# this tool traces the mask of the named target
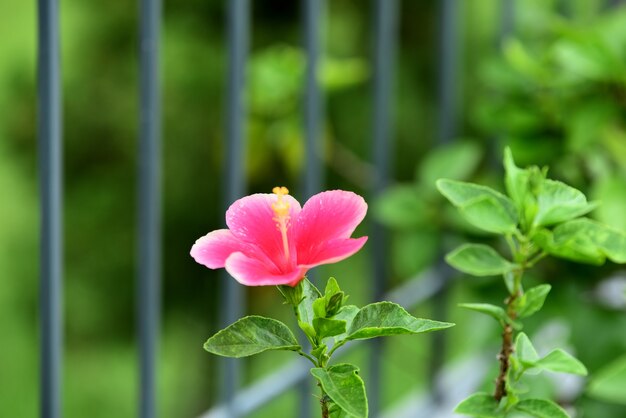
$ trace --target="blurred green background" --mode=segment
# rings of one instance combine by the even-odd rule
[[[464,240],[491,240],[459,222],[433,189],[434,180],[441,176],[480,181],[501,189],[501,149],[510,144],[519,164],[550,165],[551,177],[566,181],[603,203],[592,216],[626,231],[626,9],[597,0],[516,1],[515,36],[498,42],[500,1],[459,2],[461,56],[457,62],[459,143],[445,148],[437,147],[438,0],[401,3],[393,120],[393,185],[378,201],[370,200],[369,224],[378,218],[392,234],[388,286],[398,285],[435,264],[440,251]],[[130,417],[136,415],[138,386],[135,316],[136,183],[138,92],[137,34],[138,6],[133,2],[89,2],[61,1],[65,194],[65,310],[64,413],[69,417]],[[218,296],[223,277],[194,263],[187,253],[195,239],[224,224],[221,190],[224,159],[225,1],[165,1],[162,56],[164,189],[163,318],[159,365],[159,407],[164,417],[193,417],[217,402],[220,388],[216,358],[202,351],[202,342],[217,329]],[[36,124],[36,6],[34,1],[0,1],[0,229],[0,417],[35,417],[38,413],[38,214]],[[543,335],[547,344],[566,344],[589,367],[592,384],[583,382],[565,394],[549,378],[536,383],[532,390],[547,391],[585,417],[626,417],[626,404],[625,381],[614,381],[613,370],[626,368],[620,357],[626,352],[626,273],[614,264],[594,269],[560,261],[548,261],[533,271],[531,281],[552,283],[548,306],[527,325],[529,333]],[[304,161],[301,108],[304,67],[299,2],[284,0],[254,0],[251,50],[248,71],[247,179],[249,192],[267,192],[275,185],[287,185],[298,198]],[[326,101],[324,143],[325,187],[351,189],[368,197],[374,170],[371,164],[371,44],[373,11],[369,2],[329,0],[323,29],[325,56],[320,74]],[[454,282],[450,297],[449,319],[459,325],[449,332],[448,357],[451,361],[484,352],[496,354],[499,330],[486,319],[457,311],[456,301],[501,301],[505,290],[497,278]],[[387,343],[382,398],[387,406],[413,390],[426,387],[429,338],[395,338]],[[368,301],[370,270],[368,248],[336,266],[324,267],[318,276],[336,276],[357,304]],[[247,312],[290,319],[274,288],[249,288]],[[244,362],[246,383],[274,369],[287,355],[265,354]],[[274,415],[298,401],[290,392],[253,415],[261,417]],[[366,369],[366,350],[355,351],[356,362]],[[432,317],[432,305],[424,304],[413,313]]]

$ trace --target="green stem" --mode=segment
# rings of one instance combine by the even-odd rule
[[[305,352],[301,350],[299,350],[298,353],[299,354],[307,359],[312,362],[315,367],[319,367],[319,365],[316,359],[312,356]]]

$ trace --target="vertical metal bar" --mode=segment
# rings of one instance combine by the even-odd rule
[[[378,196],[388,185],[390,175],[389,171],[391,155],[393,155],[393,146],[391,125],[392,117],[392,92],[397,35],[398,15],[398,2],[394,0],[374,0],[373,4],[374,26],[374,36],[372,40],[374,47],[373,124],[373,159],[376,170],[376,175],[373,187],[373,195]],[[384,295],[387,273],[388,238],[382,225],[374,223],[372,227],[371,240],[373,255],[373,299],[378,300]],[[378,416],[380,409],[380,398],[382,371],[381,363],[383,346],[381,339],[376,339],[371,342],[369,388],[368,393],[370,409],[372,416]]]
[[[304,186],[304,194],[307,199],[319,191],[323,180],[321,170],[321,142],[320,131],[323,109],[322,96],[318,76],[320,65],[321,48],[320,43],[320,34],[321,20],[324,4],[324,0],[304,0],[304,45],[307,59],[306,76],[306,86],[304,104],[304,119],[306,150],[306,164]]]
[[[245,193],[245,179],[244,142],[246,118],[245,89],[245,67],[248,51],[250,19],[250,5],[249,0],[230,0],[228,4],[228,63],[226,105],[226,135],[225,194],[225,203],[226,207]],[[221,321],[223,325],[231,324],[242,315],[244,294],[241,286],[225,274],[222,290]],[[234,402],[236,392],[240,384],[240,363],[234,359],[224,359],[222,365],[224,379],[222,398],[228,404],[229,417],[238,417],[237,406]]]
[[[63,247],[62,196],[62,166],[61,83],[58,6],[58,0],[38,0],[38,96],[39,177],[41,202],[40,282],[41,362],[41,416],[45,418],[61,418],[61,385],[63,325],[62,304],[63,267],[62,260]]]
[[[607,0],[606,3],[606,7],[610,9],[613,8],[619,7],[623,2],[623,0]]]
[[[320,67],[321,49],[320,29],[322,24],[322,17],[324,6],[324,0],[304,0],[302,17],[303,21],[303,40],[306,56],[305,88],[304,101],[304,118],[305,150],[306,160],[304,178],[304,195],[307,199],[316,193],[320,191],[322,183],[321,146],[322,144],[320,130],[323,120],[323,107],[322,94],[318,76]],[[304,379],[298,386],[300,398],[298,416],[304,418],[310,418],[311,412],[312,389],[309,379]],[[317,276],[315,270],[308,273],[309,279],[317,283]],[[306,345],[307,341],[304,337],[300,342]]]
[[[140,131],[138,185],[138,295],[138,311],[140,374],[140,394],[139,417],[144,418],[153,418],[157,416],[156,391],[156,365],[160,320],[161,246],[161,110],[159,80],[159,54],[161,11],[161,0],[140,0]]]
[[[515,0],[501,0],[500,20],[500,24],[498,36],[498,41],[499,45],[502,45],[503,41],[507,39],[513,33],[515,25]]]
[[[439,4],[439,41],[438,50],[440,59],[439,60],[438,100],[439,104],[438,127],[438,143],[443,144],[450,143],[457,134],[457,107],[459,94],[456,70],[458,66],[459,47],[458,43],[459,25],[458,12],[459,2],[455,0],[442,0]],[[438,383],[437,378],[445,360],[446,346],[446,336],[444,332],[438,335],[432,334],[432,348],[429,375],[432,399],[436,403],[441,403],[443,399],[443,392]],[[433,298],[433,317],[443,321],[447,317],[448,305],[449,282],[452,273],[444,261],[440,260],[438,267],[438,274],[444,283],[441,289]]]
[[[438,128],[438,141],[443,144],[448,143],[453,139],[457,132],[456,119],[458,96],[458,89],[456,77],[456,71],[458,64],[458,45],[459,21],[457,12],[457,8],[459,4],[456,0],[443,0],[439,2],[440,7],[439,14],[439,41],[438,50],[439,60],[438,65],[440,73],[438,84],[438,97],[439,105]]]

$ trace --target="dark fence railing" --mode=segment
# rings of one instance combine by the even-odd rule
[[[62,300],[63,275],[62,256],[63,241],[62,234],[62,146],[60,68],[58,0],[38,0],[38,97],[39,176],[41,203],[41,239],[40,292],[41,354],[41,416],[45,418],[61,418],[62,347],[63,335]]]
[[[156,367],[160,322],[161,252],[161,110],[159,58],[161,25],[161,0],[140,0],[140,31],[139,35],[140,75],[139,149],[138,164],[138,211],[137,216],[138,236],[143,238],[138,240],[137,303],[140,389],[139,404],[139,418],[153,418],[157,415],[156,394]]]
[[[41,210],[41,417],[61,418],[62,300],[62,241],[61,104],[59,53],[58,0],[38,0],[39,151]],[[161,0],[140,0],[140,143],[138,179],[138,223],[139,244],[137,300],[140,361],[140,418],[157,417],[156,394],[156,362],[160,322],[161,188],[161,106],[159,82],[159,53],[161,25]],[[393,95],[394,73],[401,2],[397,0],[373,0],[373,38],[372,158],[376,171],[370,195],[375,198],[389,183],[393,149]],[[246,116],[245,89],[245,67],[249,48],[251,0],[229,0],[227,4],[228,37],[228,61],[225,122],[226,152],[224,168],[223,205],[227,205],[245,194],[244,162]],[[302,0],[303,40],[307,61],[303,107],[306,158],[303,193],[306,198],[322,189],[321,140],[324,109],[318,74],[322,53],[320,30],[325,8],[325,0]],[[240,386],[240,361],[226,359],[221,370],[222,403],[206,413],[202,417],[237,417],[251,412],[298,384],[300,388],[299,417],[309,417],[311,401],[308,367],[301,361],[293,361],[245,389]],[[446,289],[449,273],[440,267],[408,282],[386,294],[387,260],[388,239],[382,227],[374,223],[371,233],[373,281],[371,285],[373,299],[389,298],[410,307],[430,299],[434,300],[437,318],[442,320],[446,310]],[[440,79],[438,86],[439,107],[438,134],[440,144],[451,141],[456,134],[456,114],[459,90],[455,73],[459,59],[458,24],[459,0],[440,0],[438,46]],[[244,295],[242,287],[233,280],[222,280],[221,324],[233,323],[243,313]],[[381,359],[382,343],[376,342],[371,345],[369,393],[371,415],[377,417],[380,411]],[[433,333],[431,387],[435,388],[443,360],[445,333]],[[514,23],[514,0],[502,0],[500,39],[511,33]],[[440,395],[435,389],[432,404],[436,405]]]

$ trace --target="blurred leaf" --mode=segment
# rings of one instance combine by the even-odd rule
[[[298,97],[304,76],[305,62],[304,54],[300,49],[285,45],[274,45],[254,53],[250,59],[249,72],[249,89],[251,112],[271,116],[285,114],[292,112],[298,102]]]
[[[467,309],[486,314],[494,318],[503,324],[508,324],[512,326],[517,329],[520,328],[520,325],[512,320],[506,313],[504,309],[501,307],[490,304],[484,303],[462,303],[457,306]]]
[[[554,54],[563,72],[576,78],[581,81],[590,81],[609,80],[613,79],[617,69],[624,67],[599,38],[591,33],[584,33],[575,39],[563,40],[559,41],[555,46]]]
[[[368,407],[364,383],[358,375],[359,370],[356,366],[349,364],[344,363],[331,366],[327,369],[319,368],[315,368],[311,369],[311,373],[320,383],[324,391],[332,400],[336,404],[351,417],[362,418],[367,418],[368,412]]]
[[[436,184],[439,190],[446,198],[458,208],[463,216],[471,223],[475,226],[490,232],[501,233],[510,233],[515,231],[518,222],[517,213],[514,203],[507,197],[496,191],[488,187],[475,184],[443,179],[439,179]]]
[[[576,153],[586,152],[590,147],[599,142],[602,132],[609,122],[615,117],[618,110],[609,99],[603,97],[598,99],[586,101],[581,104],[572,110],[571,118],[565,126],[568,131],[568,147]]]
[[[291,330],[284,324],[280,321],[259,316],[248,316],[240,319],[214,335],[208,339],[204,345],[204,349],[210,353],[222,356],[235,358],[244,357],[264,352],[270,350],[276,350],[297,351],[301,348]]]
[[[534,219],[534,225],[539,226],[547,226],[563,222],[583,215],[591,211],[596,207],[596,203],[588,203],[584,194],[576,189],[558,181],[545,179],[542,183],[537,194],[537,198],[538,210]]]
[[[445,259],[450,265],[465,273],[477,276],[487,276],[503,274],[512,270],[516,266],[505,259],[492,248],[483,244],[464,244],[445,256]]]
[[[480,161],[482,154],[480,146],[475,142],[465,140],[451,143],[432,150],[428,153],[422,162],[418,167],[417,177],[421,183],[423,185],[430,190],[435,190],[435,184],[437,180],[443,177],[454,180],[466,180],[474,172]]]
[[[497,402],[492,395],[484,393],[476,393],[463,400],[455,409],[454,412],[460,414],[480,418],[503,418],[507,415],[504,411],[500,410]]]
[[[354,318],[350,326],[346,340],[353,340],[366,339],[378,337],[405,334],[416,334],[440,330],[453,326],[455,324],[424,319],[416,318],[409,314],[404,308],[397,304],[390,302],[378,302],[363,306]]]
[[[599,180],[595,185],[593,193],[594,198],[601,202],[598,208],[594,213],[599,221],[619,230],[626,231],[626,203],[626,178],[623,176],[616,175]]]
[[[540,285],[530,289],[519,298],[515,302],[517,314],[519,318],[523,318],[528,317],[535,313],[541,309],[547,296],[551,289],[551,285],[546,284]]]
[[[380,222],[388,226],[398,228],[407,228],[422,225],[428,222],[428,216],[426,204],[423,199],[419,196],[417,190],[412,186],[393,186],[384,191],[374,204],[373,210],[375,215]]]
[[[587,389],[587,393],[591,396],[598,399],[610,402],[626,405],[626,354],[600,369],[592,379]]]
[[[540,418],[570,418],[568,414],[557,404],[547,399],[526,399],[521,401],[514,406],[514,409],[529,414],[533,417]]]
[[[517,39],[508,39],[504,46],[504,56],[513,68],[533,82],[539,82],[544,80],[547,76],[545,69],[538,60],[530,55],[524,45]]]
[[[353,86],[366,80],[369,76],[369,67],[367,62],[360,58],[337,59],[329,57],[326,57],[323,62],[321,72],[321,83],[326,89],[331,91],[338,90]]]

